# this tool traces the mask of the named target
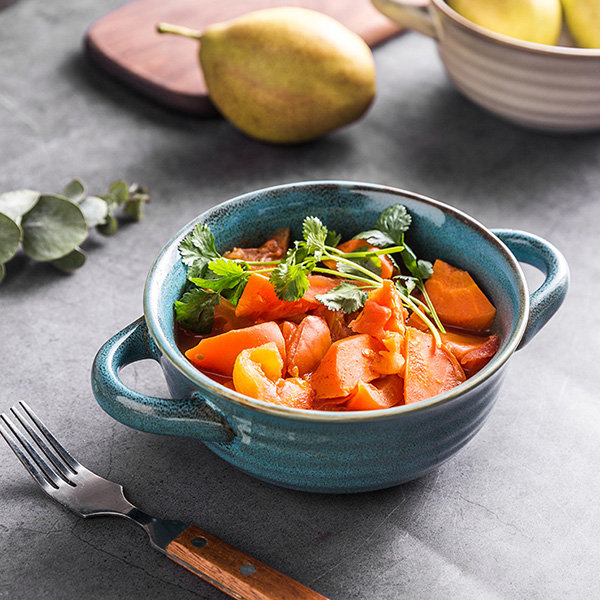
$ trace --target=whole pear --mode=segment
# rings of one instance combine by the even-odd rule
[[[585,48],[600,48],[600,2],[597,0],[562,0],[566,23],[571,33],[578,46]]]
[[[252,12],[230,21],[210,26],[202,33],[164,24],[158,26],[159,32],[183,34],[200,40],[199,59],[211,100],[225,117],[247,135],[267,142],[287,144],[309,141],[356,120],[364,114],[375,96],[375,67],[371,51],[362,39],[335,20],[319,12],[295,7],[280,7]]]
[[[556,43],[560,34],[562,19],[560,0],[447,0],[448,4],[457,12],[474,23],[498,33],[527,41],[552,45]]]

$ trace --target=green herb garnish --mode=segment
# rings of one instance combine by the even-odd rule
[[[112,212],[119,206],[134,220],[141,220],[143,206],[149,199],[149,193],[147,189],[137,184],[128,185],[125,181],[114,182],[106,196],[88,196],[83,183],[78,179],[73,179],[59,194],[42,194],[34,190],[22,189],[0,194],[0,282],[5,274],[5,264],[15,255],[20,245],[29,257],[37,261],[49,262],[62,271],[72,271],[84,265],[87,256],[79,246],[88,236],[89,229],[95,227],[101,234],[112,235],[119,225]]]
[[[418,259],[404,241],[404,235],[411,223],[411,218],[404,206],[396,205],[382,211],[373,229],[356,234],[355,239],[363,239],[378,250],[363,246],[349,253],[337,249],[341,237],[326,227],[317,216],[308,216],[303,220],[302,239],[294,242],[282,260],[265,262],[251,262],[224,258],[216,250],[214,237],[206,224],[200,224],[181,242],[179,249],[183,263],[188,266],[188,286],[192,286],[175,305],[177,319],[185,328],[204,333],[211,329],[214,309],[220,295],[236,306],[251,273],[267,273],[279,300],[291,302],[301,299],[310,286],[308,276],[312,273],[319,273],[341,279],[340,284],[327,293],[316,296],[317,300],[330,309],[351,313],[361,309],[368,298],[368,291],[380,287],[383,283],[380,256],[387,256],[394,262],[392,255],[399,254],[409,275],[396,275],[394,281],[404,304],[419,316],[431,330],[437,344],[441,344],[440,332],[444,330],[425,290],[424,282],[432,273],[431,263]],[[415,289],[423,294],[425,303],[411,294]],[[335,261],[336,269],[329,268],[328,261]],[[266,267],[258,271],[250,269],[258,265]]]

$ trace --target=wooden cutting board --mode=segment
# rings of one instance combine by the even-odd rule
[[[95,21],[85,35],[85,47],[92,60],[103,69],[137,91],[165,106],[196,115],[212,117],[216,112],[208,97],[205,83],[200,70],[197,56],[198,46],[196,41],[155,33],[156,24],[163,21],[200,30],[211,24],[224,21],[254,10],[278,6],[298,6],[318,10],[333,17],[358,34],[372,47],[400,32],[397,27],[374,9],[369,0],[134,0]]]

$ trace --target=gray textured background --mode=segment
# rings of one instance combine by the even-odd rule
[[[126,226],[111,240],[95,235],[87,242],[88,262],[76,275],[64,275],[20,256],[9,263],[7,279],[0,288],[0,409],[20,399],[28,401],[86,465],[124,484],[131,499],[149,512],[193,522],[336,600],[416,598],[507,598],[532,599],[600,597],[600,477],[600,406],[598,400],[599,315],[600,136],[550,137],[517,129],[486,115],[454,91],[443,72],[432,42],[412,33],[376,50],[380,95],[365,120],[314,144],[290,148],[267,147],[244,138],[223,120],[192,120],[152,105],[96,72],[81,55],[80,44],[85,27],[121,1],[22,0],[0,13],[0,190],[24,187],[58,190],[75,174],[97,193],[121,176],[150,186],[153,199],[143,223]],[[154,436],[128,429],[105,415],[93,400],[88,375],[95,352],[108,337],[141,314],[142,286],[154,256],[175,231],[206,208],[240,193],[272,184],[317,178],[371,181],[410,189],[458,206],[489,226],[516,227],[545,236],[563,250],[572,268],[572,287],[565,306],[529,346],[515,356],[501,397],[484,429],[466,449],[431,475],[395,489],[352,496],[320,496],[284,490],[251,479],[211,454],[200,442]],[[151,549],[133,526],[115,519],[79,520],[42,495],[7,447],[0,446],[0,598],[219,599],[225,597]],[[126,371],[128,380],[142,391],[165,392],[157,366],[142,364]]]

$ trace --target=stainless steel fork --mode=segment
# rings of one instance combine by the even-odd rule
[[[87,469],[74,459],[40,420],[26,403],[20,402],[7,413],[1,413],[0,433],[37,483],[49,496],[79,516],[86,518],[96,516],[115,516],[127,518],[140,526],[146,531],[153,546],[176,562],[232,597],[244,600],[328,600],[323,596],[238,550],[195,526],[178,521],[155,518],[138,509],[125,498],[122,486],[99,476]]]

